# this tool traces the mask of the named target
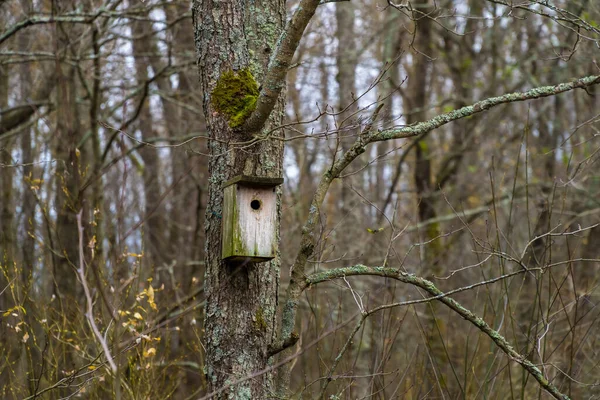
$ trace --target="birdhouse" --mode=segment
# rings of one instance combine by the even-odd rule
[[[240,175],[226,182],[223,186],[224,193],[222,219],[222,259],[231,261],[263,262],[275,258],[277,249],[276,221],[277,217],[276,187],[283,182],[283,178],[266,178]]]

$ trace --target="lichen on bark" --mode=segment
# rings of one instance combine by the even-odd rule
[[[216,111],[223,114],[227,117],[228,125],[233,129],[240,127],[256,108],[256,101],[259,94],[258,85],[249,68],[245,68],[238,71],[228,70],[223,73],[218,80],[215,88],[211,94],[211,103]]]

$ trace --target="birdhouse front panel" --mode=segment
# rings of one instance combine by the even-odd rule
[[[245,261],[260,262],[269,260],[275,257],[277,246],[276,225],[277,211],[275,186],[250,186],[238,182],[224,188],[223,219],[222,258],[231,261]]]

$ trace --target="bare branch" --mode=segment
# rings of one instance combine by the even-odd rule
[[[19,22],[13,25],[8,29],[1,34],[0,35],[0,45],[21,30],[28,27],[33,25],[46,24],[58,22],[69,23],[89,23],[93,21],[93,19],[88,18],[81,16],[35,16]]]

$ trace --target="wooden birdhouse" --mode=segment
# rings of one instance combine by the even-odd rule
[[[283,178],[266,178],[240,175],[226,182],[223,186],[224,194],[222,218],[222,259],[230,261],[263,262],[275,258],[277,249],[276,220],[277,216],[276,187],[283,182]]]

